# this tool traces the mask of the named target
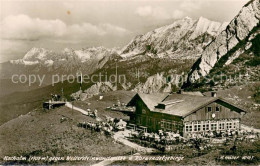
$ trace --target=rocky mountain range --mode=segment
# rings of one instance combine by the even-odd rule
[[[202,53],[200,57],[193,66],[189,74],[190,76],[190,81],[193,82],[197,80],[201,77],[208,75],[214,67],[218,64],[223,65],[229,65],[237,58],[252,47],[252,43],[253,39],[257,37],[259,33],[260,7],[259,0],[252,0],[246,4],[238,14],[228,25],[225,30],[220,33],[205,49]]]
[[[177,76],[184,76],[189,73],[193,80],[222,73],[232,76],[242,72],[244,78],[250,76],[253,83],[260,82],[260,50],[259,45],[260,41],[259,32],[259,0],[250,0],[243,8],[233,20],[229,24],[213,22],[201,17],[198,21],[187,17],[177,21],[172,24],[135,37],[131,42],[121,49],[109,49],[101,47],[95,48],[88,48],[79,50],[65,49],[59,53],[41,48],[33,48],[21,59],[15,60],[0,64],[0,85],[1,89],[0,108],[6,118],[3,122],[11,119],[20,114],[25,113],[40,105],[44,101],[48,100],[51,93],[60,93],[64,88],[64,96],[69,100],[72,93],[72,97],[83,100],[97,94],[123,89],[147,93],[156,92],[168,92],[178,89],[177,84],[186,78]],[[78,83],[71,84],[66,81],[53,86],[46,84],[42,87],[38,87],[37,84],[32,89],[25,86],[17,86],[11,83],[10,78],[11,74],[42,74],[51,75],[56,73],[63,74],[69,74],[80,70],[85,73],[96,74],[101,73],[109,75],[117,73],[126,76],[126,82],[117,84],[105,81],[83,85],[80,92]],[[253,87],[253,89],[258,89],[258,94],[249,86],[245,83],[247,91],[252,90],[252,94],[244,96],[246,99],[253,98],[260,98],[259,86]],[[211,89],[202,89],[205,91],[215,88],[229,88],[232,84],[219,84],[218,81],[206,85]],[[199,90],[200,86],[205,86],[203,79],[201,84],[189,82],[182,87],[188,90],[194,90],[194,86]]]
[[[84,73],[89,74],[101,68],[111,59],[116,59],[118,56],[116,49],[109,49],[102,47],[93,47],[79,50],[75,50],[66,48],[60,52],[56,52],[42,48],[33,48],[26,53],[22,59],[13,60],[0,64],[0,79],[11,79],[13,74],[17,74],[32,75],[32,74],[41,76],[45,75],[44,84],[46,85],[51,84],[51,75],[69,75],[71,74],[76,75],[76,73],[80,71]]]
[[[205,18],[201,17],[197,20],[187,17],[183,18],[185,19],[178,20],[171,24],[159,28],[142,35],[137,36],[127,45],[123,48],[121,52],[121,56],[125,58],[134,57],[140,55],[145,55],[153,57],[163,57],[181,59],[179,58],[189,59],[196,59],[200,55],[203,50],[221,31],[225,29],[228,23],[221,23],[209,20]]]
[[[193,65],[188,75],[191,77],[183,87],[189,89],[189,85],[191,84],[190,80],[194,81],[204,76],[208,76],[213,77],[218,74],[223,73],[230,77],[239,74],[244,81],[239,84],[245,84],[249,75],[251,76],[251,82],[260,81],[259,74],[260,69],[259,66],[260,62],[259,53],[259,23],[260,13],[259,0],[252,0],[246,4],[238,14],[227,26],[226,22],[222,24],[209,21],[206,19],[201,17],[199,20],[195,21],[187,17],[172,24],[136,37],[121,51],[121,56],[126,59],[132,59],[139,58],[144,56],[154,58],[172,58],[181,59],[185,58],[189,59],[196,58],[197,53],[202,54]],[[158,92],[169,92],[176,88],[177,83],[182,81],[175,75],[173,75],[166,70],[159,72],[146,78],[146,81],[137,83],[131,90],[147,93]],[[211,83],[210,87],[214,86],[217,88],[227,88],[232,85],[236,85],[237,80],[228,84],[225,82],[219,85],[218,80]],[[209,37],[208,40],[200,40],[205,36]],[[173,74],[182,75],[186,74],[184,73],[178,72]],[[188,53],[192,53],[193,57],[189,57]],[[203,85],[206,80],[205,78],[200,85]],[[186,50],[184,51],[178,52],[178,50]],[[230,78],[225,78],[230,81]],[[169,75],[171,79],[168,80]],[[173,48],[179,48],[176,50]]]
[[[62,52],[58,53],[42,48],[33,48],[27,52],[25,56],[21,59],[15,60],[11,60],[10,63],[14,65],[27,66],[35,66],[35,71],[40,70],[43,68],[47,71],[53,72],[57,72],[57,71],[62,73],[67,72],[72,72],[76,70],[82,70],[89,71],[86,73],[90,73],[102,67],[108,60],[114,56],[117,56],[117,50],[113,49],[109,49],[102,47],[94,47],[90,48],[78,50],[76,50],[65,48]]]
[[[18,67],[26,66],[30,66],[30,71],[36,71],[34,72],[45,71],[58,73],[71,72],[77,70],[89,71],[86,73],[91,73],[98,69],[102,68],[105,63],[111,58],[118,59],[122,58],[125,59],[139,55],[146,55],[153,58],[173,58],[178,59],[182,58],[187,59],[196,59],[201,53],[206,45],[210,43],[216,35],[217,35],[226,27],[227,23],[220,23],[208,20],[207,18],[200,17],[197,21],[188,17],[176,21],[172,24],[154,30],[143,35],[136,36],[132,41],[119,51],[117,48],[109,49],[102,47],[95,47],[77,50],[66,48],[59,53],[42,48],[33,48],[26,53],[22,59],[12,60],[4,65],[20,66]]]
[[[145,34],[137,36],[128,44],[120,50],[117,48],[108,49],[103,47],[97,47],[87,48],[79,50],[75,50],[67,48],[60,52],[56,52],[42,48],[33,48],[26,53],[23,58],[0,64],[0,70],[1,68],[0,77],[2,79],[10,79],[13,74],[20,74],[31,75],[29,74],[46,75],[44,85],[47,85],[51,83],[51,75],[56,74],[60,75],[65,74],[75,74],[80,71],[86,74],[91,74],[98,70],[102,69],[104,65],[111,66],[110,60],[117,60],[120,66],[121,62],[128,66],[132,66],[131,64],[137,64],[145,61],[150,63],[150,65],[154,65],[154,59],[187,59],[192,61],[196,60],[206,46],[226,27],[227,23],[220,23],[208,20],[208,19],[201,17],[197,20],[194,20],[188,17],[184,17],[186,18],[178,20],[171,24],[154,30]],[[145,88],[142,90],[140,82],[138,82],[138,88],[133,87],[142,91],[150,91],[146,89],[155,89],[146,84]],[[150,76],[156,78],[158,77],[150,72],[145,72],[147,78]],[[126,62],[131,63],[130,65]]]
[[[215,65],[225,57],[226,57],[224,64],[229,65],[241,54],[253,44],[249,44],[257,35],[258,31],[256,30],[259,25],[259,1],[255,0],[249,2],[230,23],[220,23],[201,17],[197,20],[187,17],[176,21],[171,24],[156,29],[145,34],[136,36],[133,40],[120,50],[118,49],[109,49],[101,47],[81,49],[82,50],[65,49],[60,53],[55,52],[41,48],[33,48],[21,59],[11,61],[0,65],[2,70],[1,74],[1,78],[10,78],[10,74],[17,73],[22,73],[53,74],[70,74],[79,71],[89,74],[95,74],[99,72],[111,73],[115,71],[116,66],[118,66],[118,70],[127,77],[127,81],[119,86],[126,90],[133,90],[148,93],[162,91],[172,91],[176,86],[176,82],[180,82],[178,75],[184,76],[192,65],[196,59],[197,60],[189,73],[193,80],[197,79],[201,76],[206,76]],[[83,92],[90,96],[95,93],[117,89],[114,84],[98,82]],[[245,40],[243,49],[234,50],[234,48]],[[138,80],[135,79],[137,69],[138,71]],[[228,54],[228,57],[224,56]]]

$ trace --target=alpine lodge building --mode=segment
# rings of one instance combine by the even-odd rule
[[[134,96],[126,106],[135,107],[135,111],[134,115],[130,119],[130,123],[134,123],[137,127],[145,128],[151,132],[157,132],[158,130],[169,131],[176,133],[179,133],[185,137],[194,135],[195,134],[203,134],[210,133],[214,131],[236,131],[240,129],[240,117],[247,112],[245,110],[219,97],[217,97],[215,92],[212,92],[211,97],[204,96],[200,93],[196,92],[184,92],[180,91],[179,93],[172,93],[174,94],[165,93],[145,94],[139,93]]]

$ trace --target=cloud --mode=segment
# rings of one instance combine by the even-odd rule
[[[173,10],[172,17],[172,18],[177,19],[183,18],[185,15],[183,11],[179,10],[175,10],[174,12]]]
[[[181,9],[182,10],[177,9],[172,12],[173,13],[168,12],[162,8],[158,7],[144,6],[140,7],[138,7],[135,11],[135,12],[138,16],[143,17],[159,19],[180,19],[187,15],[185,15],[185,11]],[[183,7],[185,5],[184,3]]]
[[[114,25],[106,23],[97,25],[92,25],[94,24],[84,22],[84,23],[79,24],[67,25],[62,21],[58,19],[54,20],[45,20],[37,18],[32,18],[26,15],[18,15],[14,16],[9,16],[5,17],[1,23],[0,31],[2,39],[17,40],[38,40],[42,38],[81,38],[93,36],[117,35],[123,35],[130,32],[129,31],[121,27]]]
[[[114,35],[118,36],[123,35],[129,33],[129,31],[121,27],[109,24],[108,23],[104,24],[95,25],[88,23],[84,23],[80,24],[74,24],[69,27],[68,26],[68,31],[67,35],[70,36],[77,36],[81,35],[82,37],[97,36]]]
[[[29,17],[26,15],[19,15],[15,16],[8,16],[2,20],[1,25],[1,30],[0,28],[1,34],[1,38],[8,39],[29,40],[36,40],[42,37],[56,36],[60,36],[64,34],[66,30],[66,24],[59,20],[42,20],[38,18],[33,19]]]
[[[180,5],[180,9],[186,11],[190,11],[199,10],[201,7],[202,3],[207,3],[207,1],[203,0],[195,0],[197,1],[191,0],[183,0]]]
[[[135,11],[135,13],[141,17],[147,17],[159,19],[179,19],[189,15],[190,12],[192,12],[200,10],[202,5],[206,3],[209,3],[205,0],[184,0],[180,2],[176,9],[172,12],[166,11],[165,9],[158,7],[144,6],[138,7]]]
[[[141,7],[137,8],[136,13],[137,14],[144,17],[149,16],[152,14],[152,7],[148,6],[143,6],[145,7]]]
[[[163,8],[157,7],[145,6],[141,6],[143,7],[138,7],[135,12],[138,15],[142,17],[150,17],[160,19],[167,19],[171,18],[171,15],[164,10]]]

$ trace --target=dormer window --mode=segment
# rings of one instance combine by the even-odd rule
[[[165,109],[165,105],[163,104],[157,104],[159,105],[155,106],[155,108],[161,109]]]
[[[162,109],[167,109],[178,103],[182,102],[185,100],[174,99],[172,100],[164,101],[160,103],[159,102],[157,106],[155,106],[155,108]]]

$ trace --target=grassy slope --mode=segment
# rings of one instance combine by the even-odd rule
[[[11,120],[0,126],[0,159],[5,155],[46,155],[52,156],[53,155],[61,156],[68,155],[77,155],[82,156],[86,155],[93,156],[106,156],[121,155],[121,154],[129,151],[129,148],[113,142],[111,138],[107,137],[102,134],[93,132],[92,134],[89,130],[82,129],[76,126],[78,122],[90,121],[94,121],[96,120],[66,107],[57,108],[59,109],[44,111],[39,104],[37,109],[17,118]],[[73,102],[74,105],[85,109],[90,108],[91,110],[96,109],[98,110],[98,116],[105,120],[105,115],[117,118],[128,118],[124,114],[117,112],[104,110],[106,107],[111,106],[116,103],[119,98],[121,102],[128,102],[136,93],[129,91],[117,91],[104,94],[101,94],[105,97],[99,102],[99,95],[87,100],[91,105],[87,106],[85,102],[77,101]],[[63,116],[67,120],[61,123],[60,121]]]
[[[40,156],[107,156],[113,156],[122,155],[129,152],[131,149],[125,146],[114,142],[112,138],[107,137],[103,134],[94,132],[76,126],[78,122],[89,121],[93,119],[82,114],[65,107],[63,107],[45,112],[40,109],[14,119],[0,126],[0,154],[1,160],[6,155],[27,156],[31,155]],[[63,117],[67,118],[63,123],[59,120]]]

